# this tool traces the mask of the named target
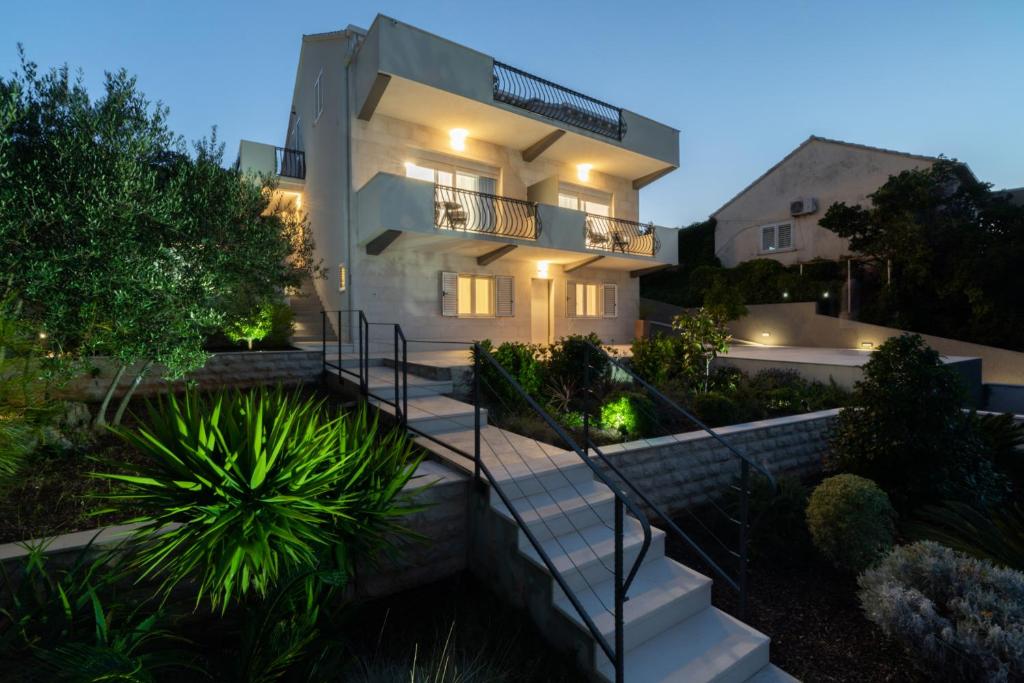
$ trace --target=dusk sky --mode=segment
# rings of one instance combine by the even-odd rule
[[[46,68],[64,63],[83,70],[89,88],[98,89],[104,71],[124,67],[138,76],[141,90],[171,107],[171,126],[188,139],[202,137],[215,123],[233,161],[240,137],[282,145],[302,34],[337,30],[351,23],[367,28],[378,11],[489,54],[528,71],[681,129],[681,168],[642,192],[641,219],[671,226],[703,219],[811,134],[922,154],[943,154],[968,162],[978,177],[1003,188],[1024,186],[1024,2],[662,2],[388,2],[311,0],[300,2],[93,2],[48,0],[6,4],[0,26],[0,69],[6,76],[17,64],[16,42],[23,42],[30,58]]]

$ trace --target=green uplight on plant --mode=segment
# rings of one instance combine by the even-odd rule
[[[607,429],[615,430],[624,435],[636,431],[637,423],[637,415],[634,407],[628,396],[623,396],[617,399],[607,403],[601,407],[600,419],[603,426]]]

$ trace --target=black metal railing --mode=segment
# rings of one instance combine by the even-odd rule
[[[589,407],[583,411],[583,439],[585,447],[595,453],[622,484],[646,506],[663,524],[665,530],[672,533],[714,573],[739,594],[738,607],[741,619],[745,615],[748,597],[747,576],[749,557],[749,503],[751,483],[751,470],[764,477],[772,488],[776,487],[775,479],[765,464],[754,460],[741,452],[710,427],[635,373],[624,363],[596,344],[584,339],[583,390]],[[606,458],[591,438],[590,415],[600,403],[600,397],[594,396],[592,358],[613,367],[653,400],[655,413],[673,412],[698,429],[705,432],[735,460],[738,468],[735,484],[732,488],[738,499],[736,509],[728,512],[713,504],[736,535],[734,546],[718,537],[706,524],[697,521],[701,528],[710,535],[708,542],[714,541],[723,549],[735,568],[731,573],[723,562],[715,560],[703,544],[682,529],[679,524],[629,479],[627,475]]]
[[[494,99],[597,134],[621,141],[626,132],[626,126],[620,108],[564,87],[511,66],[495,61],[493,67],[493,95]]]
[[[584,234],[586,248],[615,252],[647,256],[655,256],[660,249],[660,241],[657,236],[656,226],[652,223],[646,224],[623,219],[597,215],[588,213],[585,217]]]
[[[535,240],[541,232],[541,226],[536,203],[438,184],[435,188],[435,224],[439,229],[481,233],[514,238]]]
[[[285,177],[300,179],[305,179],[306,173],[305,157],[303,151],[292,149],[279,147],[275,147],[275,174]]]

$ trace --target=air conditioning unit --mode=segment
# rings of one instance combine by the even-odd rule
[[[802,198],[791,202],[790,207],[790,212],[792,216],[797,216],[811,214],[817,211],[817,202],[815,198]]]

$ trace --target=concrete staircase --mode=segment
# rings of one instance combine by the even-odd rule
[[[651,545],[632,586],[624,610],[625,680],[629,683],[743,683],[781,683],[797,680],[769,663],[769,638],[711,605],[711,579],[665,556],[665,532],[653,527]],[[489,425],[481,429],[482,460],[604,637],[614,646],[614,493],[597,479],[578,455]],[[614,681],[614,668],[493,487],[485,500],[478,501],[477,555],[484,574],[529,611],[542,631],[557,645],[575,651],[580,664],[595,680]],[[452,382],[433,370],[428,377],[408,374],[409,426],[429,434],[449,447],[420,436],[414,440],[451,464],[470,470],[473,465],[452,449],[472,454],[474,441],[473,406],[443,395],[452,391]],[[369,375],[370,393],[394,401],[395,372],[380,359],[372,359]],[[627,516],[624,520],[624,566],[627,572],[640,551],[644,535],[639,521]],[[379,399],[370,399],[381,410],[392,414],[393,408]]]
[[[296,292],[286,297],[286,302],[293,312],[294,329],[291,342],[322,342],[322,316],[323,306],[313,283],[309,278],[305,278]],[[329,324],[326,329],[328,342],[336,342],[337,338],[334,330]]]

